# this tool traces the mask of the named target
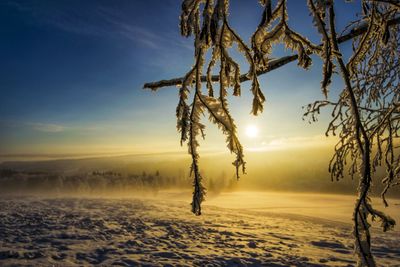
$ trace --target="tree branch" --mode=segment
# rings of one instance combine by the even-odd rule
[[[262,75],[276,69],[293,61],[297,60],[298,56],[296,53],[295,55],[287,56],[274,60],[268,63],[267,67],[265,69],[257,71],[257,76]],[[177,78],[166,80],[162,80],[155,82],[145,83],[142,89],[150,89],[155,91],[162,87],[174,86],[178,86],[182,85],[182,81],[184,80],[184,76],[179,78]],[[337,42],[340,44],[352,39],[366,32],[368,28],[367,24],[357,27],[355,27],[346,34],[337,38]],[[388,26],[392,26],[400,23],[400,17],[397,17],[388,21]],[[240,75],[240,82],[248,81],[249,77],[245,74]],[[219,75],[214,75],[210,78],[212,82],[219,82]],[[208,78],[204,75],[205,76],[201,76],[201,82],[206,82]]]

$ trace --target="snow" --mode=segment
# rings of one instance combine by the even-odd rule
[[[148,265],[157,266],[245,266],[355,266],[355,258],[352,250],[353,242],[350,222],[337,211],[352,206],[351,198],[346,196],[249,192],[225,193],[215,197],[209,196],[203,209],[203,216],[194,216],[190,211],[190,194],[165,192],[156,197],[126,198],[68,198],[0,197],[0,266],[73,266],[77,265],[126,266]],[[373,251],[379,266],[400,266],[400,235],[398,226],[394,232],[385,233],[373,228]],[[326,203],[330,216],[320,212],[317,207]],[[390,210],[399,215],[400,207],[395,205]],[[314,207],[316,212],[312,214],[312,208],[306,207]],[[339,219],[334,219],[337,212]]]

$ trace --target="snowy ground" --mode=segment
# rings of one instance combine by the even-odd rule
[[[0,198],[0,266],[85,266],[89,265],[112,266],[179,266],[272,266],[354,266],[354,257],[352,251],[351,226],[340,213],[347,204],[348,199],[334,196],[325,196],[331,204],[325,213],[320,211],[313,214],[311,209],[318,210],[315,199],[315,195],[310,196],[293,194],[282,198],[284,204],[272,206],[272,200],[278,196],[266,197],[261,195],[244,193],[224,194],[216,198],[209,198],[201,217],[194,217],[189,210],[188,199],[182,200],[176,195],[170,193],[156,199],[141,199],[35,198]],[[400,266],[400,234],[398,226],[394,232],[384,233],[374,230],[374,250],[379,266]],[[249,210],[246,204],[246,198],[256,200],[259,205],[252,204],[253,210]],[[399,214],[400,206],[394,206],[394,211]],[[336,207],[339,220],[334,220]]]

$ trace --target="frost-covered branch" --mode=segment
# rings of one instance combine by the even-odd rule
[[[266,64],[265,68],[261,70],[257,70],[257,76],[262,75],[279,68],[298,59],[298,55],[297,54],[289,56],[285,56],[278,59],[272,60]],[[184,79],[184,77],[179,77],[181,78],[176,78],[146,83],[143,85],[143,89],[150,89],[155,91],[163,87],[176,86],[181,86]],[[364,24],[364,25],[353,27],[348,33],[337,38],[339,44],[346,42],[366,32],[368,27]],[[392,26],[400,23],[400,17],[392,19],[388,21],[388,26]],[[239,78],[240,82],[244,82],[249,80],[248,74],[242,74]],[[212,75],[209,81],[215,82],[219,82],[219,75]],[[201,78],[201,82],[207,82],[207,76],[202,74]]]

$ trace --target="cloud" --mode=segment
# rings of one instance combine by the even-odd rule
[[[34,130],[42,132],[53,133],[58,133],[63,132],[68,128],[66,127],[61,125],[55,124],[37,123],[26,123],[26,125],[30,127]]]
[[[127,16],[118,10],[101,6],[97,8],[96,13],[102,20],[106,22],[108,26],[112,28],[112,33],[117,34],[122,37],[129,40],[149,47],[155,49],[162,49],[166,44],[169,45],[176,46],[177,43],[171,40],[169,33],[156,33],[150,29],[139,25],[130,19],[125,17]],[[183,43],[179,43],[177,44],[185,48],[189,48]]]
[[[184,42],[174,42],[167,33],[156,33],[147,27],[140,26],[131,18],[119,10],[108,6],[94,5],[89,9],[85,8],[77,9],[72,5],[68,5],[61,7],[58,5],[46,5],[40,2],[28,2],[15,0],[2,3],[20,12],[28,14],[33,19],[32,23],[38,23],[45,24],[63,31],[71,33],[89,36],[97,36],[109,38],[122,38],[153,49],[162,49],[166,46],[179,46],[186,49],[193,49]]]
[[[115,125],[99,124],[80,125],[68,124],[67,125],[58,123],[49,123],[26,121],[22,121],[4,120],[0,119],[0,128],[5,129],[16,129],[24,131],[28,130],[39,131],[37,132],[57,133],[69,131],[67,132],[71,133],[88,134],[99,133],[97,132],[103,133],[108,130],[115,128]]]
[[[14,121],[4,120],[0,120],[0,127],[7,129],[7,128],[15,130],[15,128],[19,130],[17,131],[23,130],[21,131],[32,130],[41,132],[54,133],[58,133],[63,132],[70,128],[66,126],[58,124],[46,123],[28,122]]]
[[[278,150],[282,150],[300,148],[321,147],[330,146],[334,144],[337,140],[336,138],[328,138],[324,135],[318,135],[314,136],[305,136],[291,137],[273,138],[268,141],[261,142],[261,145],[253,148],[248,148],[248,150],[253,151],[263,151]]]
[[[125,38],[134,42],[139,43],[143,45],[148,46],[154,49],[160,49],[161,47],[159,44],[164,42],[165,40],[159,36],[145,28],[127,23],[122,20],[117,19],[110,16],[103,17],[112,24],[115,28],[114,32]]]

